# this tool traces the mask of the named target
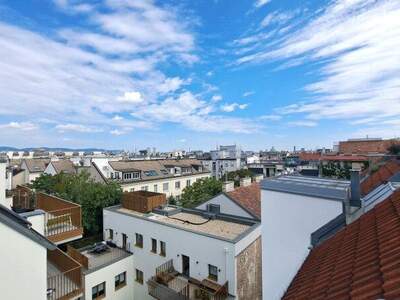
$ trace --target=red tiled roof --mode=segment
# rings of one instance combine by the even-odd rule
[[[364,162],[368,161],[368,158],[364,156],[348,155],[324,155],[326,156],[321,156],[320,160],[325,161],[343,161],[360,162]]]
[[[299,159],[302,161],[318,161],[320,159],[321,155],[321,153],[311,152],[300,152],[299,155]]]
[[[253,183],[248,186],[239,187],[232,191],[227,193],[230,198],[243,207],[259,218],[261,218],[261,198],[260,183]]]
[[[400,299],[400,190],[378,205],[319,246],[312,250],[290,285],[282,299],[286,300],[319,299],[329,300],[360,299],[384,299],[389,300]]]
[[[392,160],[381,166],[378,170],[367,177],[361,182],[361,192],[363,196],[367,195],[367,194],[380,185],[387,181],[394,175],[399,172],[400,172],[400,162],[396,160]]]

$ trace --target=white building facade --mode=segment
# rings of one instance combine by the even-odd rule
[[[188,211],[170,207],[157,213],[142,214],[119,206],[103,209],[105,235],[119,246],[125,246],[133,253],[135,274],[134,299],[152,299],[149,282],[153,280],[157,273],[156,269],[166,264],[170,264],[179,274],[176,280],[184,284],[188,284],[192,278],[199,282],[206,280],[221,287],[226,286],[231,299],[261,299],[261,274],[259,269],[261,262],[257,265],[255,252],[260,251],[261,243],[260,239],[261,231],[259,222],[243,218],[223,216],[214,220],[208,220],[204,218],[199,210]],[[243,257],[249,257],[253,264],[243,265]],[[247,268],[246,274],[250,279],[242,281],[243,268]],[[241,281],[248,284],[240,286]]]

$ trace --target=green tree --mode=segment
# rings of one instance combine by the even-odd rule
[[[387,149],[390,154],[395,155],[400,155],[400,144],[395,144],[393,143],[392,145],[387,148],[389,149]]]
[[[184,188],[180,201],[182,206],[187,208],[191,208],[195,207],[216,195],[222,192],[222,182],[213,178],[206,178],[195,181],[191,186]]]
[[[82,172],[82,173],[75,175],[66,174],[62,173],[55,176],[44,174],[37,178],[30,186],[37,191],[42,191],[81,205],[82,209],[82,219],[85,235],[92,235],[102,232],[102,223],[103,219],[102,214],[103,208],[114,205],[119,203],[122,195],[122,191],[119,185],[113,182],[107,184],[97,183],[92,180],[87,172]]]

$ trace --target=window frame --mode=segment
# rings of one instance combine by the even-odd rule
[[[168,192],[169,190],[169,182],[165,182],[167,183],[163,183],[163,192]]]
[[[126,286],[126,272],[127,271],[123,272],[115,276],[114,280],[114,284],[115,290],[117,290],[123,287],[124,286]],[[121,276],[123,276],[123,281],[121,281]]]
[[[210,264],[208,264],[208,279],[212,280],[216,282],[218,282],[218,267]],[[214,272],[211,271],[214,270],[215,270],[215,275]]]
[[[157,240],[153,238],[151,238],[151,248],[150,252],[155,253],[157,253]]]
[[[92,287],[92,298],[91,298],[92,300],[105,298],[106,294],[106,283],[105,281]],[[100,286],[103,285],[103,289],[102,292],[104,293],[100,294],[99,293],[99,289],[98,287]],[[96,294],[95,298],[94,295],[93,291],[96,287],[97,290],[95,294]]]
[[[144,277],[143,271],[139,270],[140,269],[135,269],[135,281],[138,282],[138,283],[143,285]]]
[[[143,235],[139,233],[135,233],[135,247],[142,248],[143,248]],[[139,242],[140,240],[140,244]]]
[[[165,257],[166,255],[166,242],[160,240],[160,251],[159,255]]]
[[[181,187],[181,181],[175,181],[175,189],[180,189]]]

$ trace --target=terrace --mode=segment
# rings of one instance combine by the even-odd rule
[[[228,290],[228,282],[222,285],[208,279],[204,279],[200,281],[191,277],[187,277],[176,271],[173,265],[173,259],[156,268],[156,275],[147,281],[148,287],[148,294],[159,300],[222,300],[229,299]]]
[[[22,213],[36,210],[40,210],[44,211],[44,235],[51,241],[56,244],[60,244],[81,238],[83,234],[81,205],[76,204],[54,196],[39,192],[35,193],[29,188],[20,186],[14,191],[13,200],[13,210],[18,213]]]
[[[83,292],[82,279],[82,266],[76,261],[57,248],[52,251],[48,250],[47,255],[47,300],[64,300],[78,297]]]
[[[114,263],[131,255],[132,254],[110,242],[101,242],[91,245],[78,249],[73,248],[72,246],[68,245],[67,250],[67,254],[73,258],[77,261],[82,265],[84,269],[83,273],[89,273],[99,269],[110,264]]]

